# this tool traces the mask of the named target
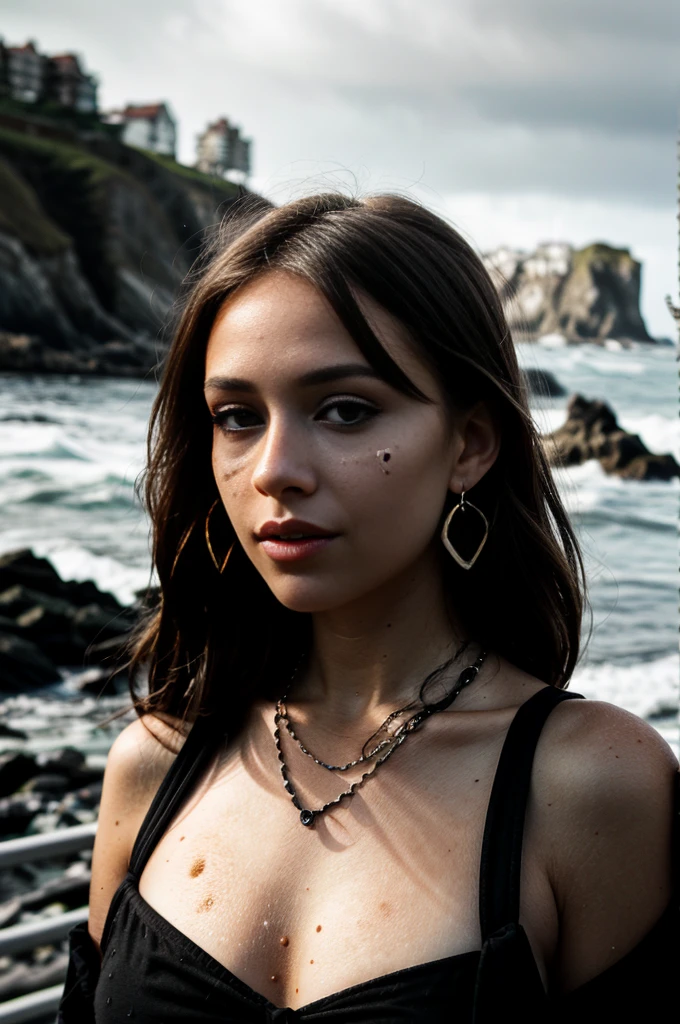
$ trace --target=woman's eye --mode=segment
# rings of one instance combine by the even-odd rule
[[[318,415],[328,422],[336,425],[353,426],[367,421],[378,414],[378,410],[374,407],[354,401],[343,400],[326,406]]]
[[[213,424],[226,431],[239,431],[254,426],[258,425],[259,419],[256,413],[244,408],[234,407],[229,409],[221,410],[211,416]]]

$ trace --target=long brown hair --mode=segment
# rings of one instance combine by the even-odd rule
[[[151,415],[143,493],[153,529],[153,558],[160,582],[160,602],[138,627],[128,648],[132,698],[139,713],[154,710],[180,717],[219,713],[234,728],[256,696],[275,694],[311,640],[310,615],[287,610],[272,594],[239,545],[219,497],[211,466],[212,424],[203,394],[205,348],[216,314],[227,297],[257,275],[275,269],[302,276],[324,295],[368,362],[397,390],[422,401],[429,401],[391,359],[365,319],[355,297],[359,289],[404,325],[416,352],[435,375],[453,411],[468,409],[480,400],[488,402],[497,419],[502,443],[495,463],[475,487],[472,499],[491,523],[488,540],[473,568],[464,571],[442,549],[443,569],[456,612],[470,636],[524,670],[557,687],[566,687],[578,659],[586,586],[582,556],[530,414],[526,390],[500,300],[479,256],[449,224],[409,199],[389,194],[357,199],[340,194],[320,194],[257,213],[235,238],[221,234],[190,279]],[[230,553],[223,573],[216,569],[206,542],[206,518],[217,500],[210,522],[210,542],[219,564]],[[148,670],[148,695],[137,693],[136,680]]]

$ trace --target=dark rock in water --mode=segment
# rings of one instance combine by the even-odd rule
[[[542,397],[559,397],[564,395],[568,392],[559,382],[553,373],[549,371],[537,368],[527,368],[522,370],[530,394]]]
[[[44,686],[59,681],[59,673],[55,665],[40,649],[37,645],[21,637],[5,633],[0,633],[0,692],[19,692],[27,688]]]
[[[21,628],[15,620],[0,614],[0,633],[6,633],[21,634]]]
[[[65,617],[73,610],[70,603],[62,598],[42,594],[38,591],[20,584],[15,584],[0,593],[0,614],[16,619],[25,612],[33,608],[37,605],[41,605],[55,614]]]
[[[38,795],[30,794],[21,794],[17,796],[0,798],[0,837],[23,834],[33,820],[43,809],[44,804]]]
[[[121,631],[129,628],[134,624],[135,616],[131,610],[123,609],[115,615],[112,615],[111,610],[96,603],[91,603],[77,609],[73,616],[73,621],[80,635],[85,638],[88,644],[105,641],[121,635]]]
[[[72,616],[68,614],[62,614],[42,605],[36,605],[18,617],[17,622],[21,628],[26,639],[38,645],[43,652],[57,664],[67,665],[80,663],[87,645],[83,637],[78,634],[74,627]]]
[[[86,757],[81,751],[73,747],[66,747],[56,753],[52,752],[39,754],[37,758],[38,764],[46,770],[59,770],[68,772],[70,774],[81,771],[86,763]]]
[[[14,793],[21,787],[34,778],[39,773],[40,769],[35,758],[20,752],[11,752],[0,755],[0,797],[8,796]]]
[[[63,581],[48,559],[36,557],[30,549],[19,549],[0,556],[0,593],[19,584],[41,595],[59,598],[79,607],[93,603],[119,611],[124,608],[112,594],[100,591],[92,581]]]
[[[3,722],[0,722],[0,738],[14,738],[24,740],[28,738],[28,734],[21,730],[12,727]]]
[[[568,405],[566,422],[556,431],[541,437],[550,464],[556,466],[579,465],[590,459],[598,459],[605,472],[629,479],[646,480],[669,480],[680,475],[680,467],[672,454],[659,455],[650,453],[638,435],[632,435],[621,429],[612,410],[605,402],[597,400],[590,401],[578,393],[571,397]]]
[[[47,685],[60,680],[57,665],[83,666],[104,663],[113,663],[137,617],[138,609],[123,607],[112,594],[100,591],[92,581],[62,581],[47,559],[36,558],[27,548],[0,556],[0,690],[15,692],[28,687]]]
[[[65,793],[69,788],[71,784],[71,780],[67,775],[52,773],[39,773],[27,786],[28,791],[35,794],[58,797]]]
[[[43,594],[57,596],[61,595],[63,583],[57,572],[47,559],[36,557],[30,549],[20,549],[0,556],[0,591],[4,591],[14,585],[19,583],[31,588]]]
[[[128,639],[127,635],[124,634],[99,643],[90,645],[87,651],[88,661],[92,661],[101,664],[108,664],[112,666],[112,671],[114,671],[114,667],[119,660],[124,646]]]
[[[97,782],[102,778],[103,768],[92,768],[87,765],[85,756],[75,748],[67,747],[57,753],[52,752],[38,754],[36,761],[39,770],[42,774],[36,778],[34,788],[46,788],[37,786],[39,779],[45,777],[57,777],[64,780],[61,792],[65,792]]]

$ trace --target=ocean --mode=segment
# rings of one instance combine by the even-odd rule
[[[0,553],[25,546],[50,559],[63,579],[91,579],[126,603],[152,580],[147,523],[133,487],[144,465],[146,425],[157,386],[151,381],[4,374],[0,376]],[[649,720],[678,753],[678,564],[678,523],[680,482],[637,482],[608,477],[595,461],[556,473],[557,484],[573,520],[584,551],[590,590],[592,633],[569,687],[591,698],[613,702]],[[518,345],[520,365],[551,370],[568,391],[609,402],[624,429],[638,434],[653,453],[672,452],[680,462],[680,433],[678,429],[678,366],[674,347],[636,345],[629,349],[587,345],[561,346],[546,338],[545,343]],[[73,743],[95,760],[102,759],[126,717],[102,729],[97,724],[122,703],[120,698],[97,699],[74,694],[78,673],[64,673],[64,678],[44,690],[0,699],[0,719],[28,732],[28,742],[3,740],[3,745],[42,751]],[[542,433],[563,423],[568,397],[536,401],[531,410]],[[584,636],[590,629],[590,613],[584,619]]]

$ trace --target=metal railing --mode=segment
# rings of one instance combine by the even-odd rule
[[[79,852],[92,846],[96,831],[96,822],[38,835],[8,840],[0,843],[0,869]],[[89,909],[85,906],[50,917],[41,918],[0,929],[0,957],[28,951],[42,945],[50,945],[63,940],[74,926],[87,919]],[[20,996],[0,1003],[0,1024],[20,1024],[44,1020],[56,1014],[62,991],[62,984],[57,984],[45,989]]]

